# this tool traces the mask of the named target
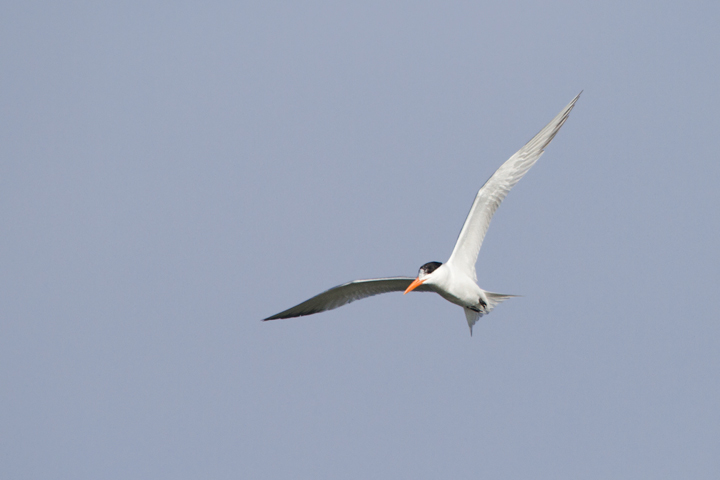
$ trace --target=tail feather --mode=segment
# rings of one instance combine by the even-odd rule
[[[485,291],[485,294],[488,300],[488,303],[485,314],[490,312],[500,303],[510,298],[517,297],[520,295],[503,294]]]
[[[472,336],[473,328],[474,324],[478,321],[480,317],[482,317],[483,313],[464,307],[464,310],[469,327],[471,336]]]
[[[472,335],[473,327],[478,320],[485,314],[489,313],[500,303],[510,298],[516,297],[519,295],[502,294],[484,291],[488,301],[487,305],[483,311],[478,311],[465,307],[464,310],[470,331],[471,337]]]

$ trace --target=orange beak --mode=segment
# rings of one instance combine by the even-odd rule
[[[426,279],[421,280],[417,278],[408,286],[404,293],[405,294],[413,290],[423,283]]]

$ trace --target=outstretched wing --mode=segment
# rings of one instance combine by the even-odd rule
[[[453,251],[447,263],[452,264],[466,272],[470,277],[476,280],[475,266],[479,251],[493,215],[510,190],[525,174],[533,166],[564,123],[580,95],[579,93],[556,117],[523,147],[503,164],[488,180],[479,190],[461,231]]]
[[[275,315],[268,317],[263,321],[304,316],[331,310],[360,299],[379,294],[397,291],[404,291],[416,279],[408,277],[393,277],[386,278],[359,280],[354,281],[334,287],[299,304]],[[415,291],[434,291],[430,286],[420,285]]]

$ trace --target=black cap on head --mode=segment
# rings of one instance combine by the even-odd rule
[[[431,273],[443,264],[440,262],[428,262],[420,267],[420,271],[424,272],[426,275]]]

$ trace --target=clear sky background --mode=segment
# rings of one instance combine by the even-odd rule
[[[0,19],[0,474],[5,479],[252,478],[256,479],[715,478],[720,477],[720,207],[720,28],[718,2],[610,1],[598,2],[320,2],[5,2]],[[494,171],[582,90],[583,96],[547,152],[504,201],[493,221],[478,261],[479,284],[487,290],[519,294],[479,322],[471,338],[462,310],[432,294],[386,294],[312,317],[264,323],[260,320],[335,285],[357,278],[415,274],[423,262],[447,260],[476,191]]]

